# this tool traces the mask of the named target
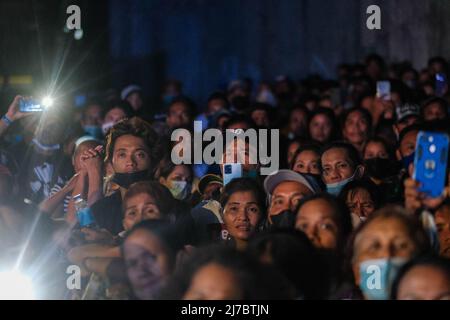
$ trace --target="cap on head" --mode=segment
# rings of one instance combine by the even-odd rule
[[[126,100],[128,96],[135,92],[141,92],[142,90],[142,88],[140,86],[136,85],[127,85],[121,92],[121,98],[122,100]]]
[[[264,188],[267,194],[271,196],[275,188],[281,183],[287,181],[292,181],[297,182],[303,185],[309,189],[313,193],[317,193],[318,191],[308,180],[305,176],[292,170],[282,169],[271,175],[267,176],[264,182]]]

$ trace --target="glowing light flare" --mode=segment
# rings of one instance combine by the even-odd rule
[[[36,298],[34,297],[32,282],[30,278],[16,270],[11,271],[0,272],[0,300],[32,300]]]

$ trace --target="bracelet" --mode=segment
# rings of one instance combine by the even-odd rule
[[[11,125],[13,121],[5,114],[1,119],[7,126]]]

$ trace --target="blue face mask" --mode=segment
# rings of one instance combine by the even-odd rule
[[[101,127],[97,126],[90,125],[86,125],[84,126],[83,127],[84,131],[89,135],[97,139],[102,139],[103,137],[103,132]]]
[[[345,185],[355,179],[356,173],[359,170],[357,169],[352,176],[346,179],[335,183],[327,184],[326,183],[326,187],[327,193],[328,193],[335,196],[338,196],[341,191],[345,186]]]
[[[385,258],[381,259],[376,259],[363,261],[360,265],[359,271],[360,273],[360,282],[359,286],[366,299],[371,300],[388,300],[390,297],[391,287],[400,269],[407,261],[405,258],[392,258],[388,259]]]
[[[402,161],[403,166],[407,171],[408,169],[410,164],[414,162],[415,153],[414,151],[411,155],[404,157],[403,157],[401,161]]]
[[[165,94],[163,97],[163,101],[165,105],[169,105],[176,97],[176,95],[170,94]]]

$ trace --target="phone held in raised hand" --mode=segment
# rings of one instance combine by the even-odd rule
[[[242,164],[238,163],[225,163],[223,166],[223,182],[225,186],[227,184],[233,179],[242,177]]]
[[[44,106],[42,104],[37,101],[33,99],[23,98],[22,97],[19,101],[19,111],[22,112],[41,112],[44,110]]]
[[[445,74],[441,73],[437,73],[435,76],[435,95],[439,97],[445,96],[444,95],[446,90],[447,84],[447,80]]]
[[[420,183],[419,191],[423,192],[430,197],[435,198],[441,196],[445,186],[448,155],[449,138],[447,134],[431,132],[420,131],[417,137],[417,139],[414,162],[413,178]]]
[[[376,96],[384,100],[391,100],[391,85],[389,81],[377,81],[377,87]]]

